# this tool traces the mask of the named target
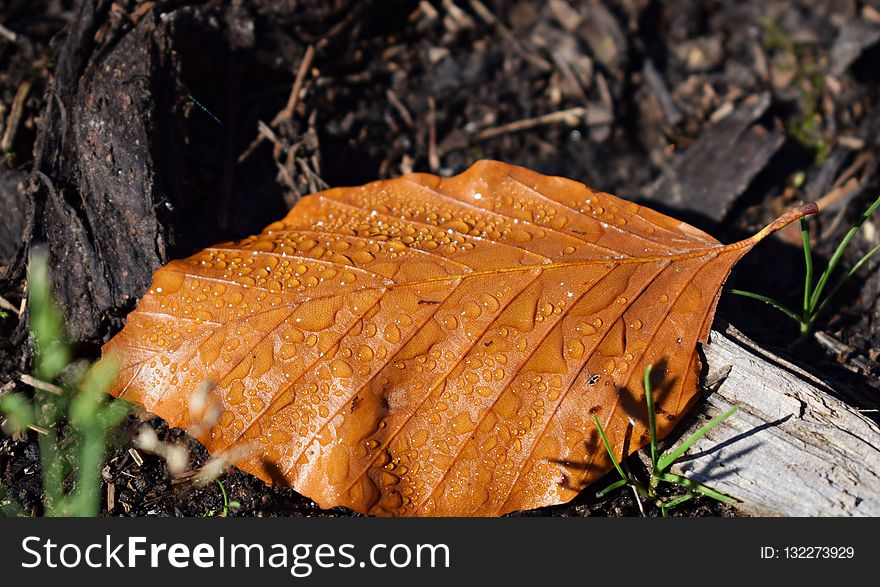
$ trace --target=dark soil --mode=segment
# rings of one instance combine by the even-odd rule
[[[727,243],[752,233],[799,200],[822,200],[824,213],[809,221],[815,254],[826,260],[843,234],[876,195],[878,187],[880,3],[850,0],[707,2],[696,0],[406,1],[302,0],[206,1],[5,0],[0,9],[0,115],[0,294],[16,308],[24,294],[24,262],[31,242],[48,243],[57,290],[84,358],[95,358],[99,345],[118,331],[158,266],[218,241],[252,234],[282,215],[299,196],[328,186],[354,185],[415,170],[453,175],[480,158],[493,158],[582,181],[593,187],[641,201],[695,224]],[[817,326],[823,336],[792,347],[798,328],[770,307],[731,295],[723,295],[718,314],[757,341],[816,372],[870,418],[880,406],[877,358],[880,354],[880,275],[871,261],[844,290]],[[147,455],[139,466],[128,451],[139,420],[131,418],[102,472],[114,498],[105,515],[218,515],[223,509],[218,485],[198,488],[169,474],[163,460]],[[796,307],[802,294],[803,258],[795,228],[770,239],[740,263],[727,285],[764,293]],[[221,479],[231,499],[241,503],[235,515],[349,515],[348,511],[323,511],[291,490],[271,488],[233,469]],[[35,438],[0,440],[0,481],[28,512],[40,515],[40,464]],[[30,366],[26,322],[8,309],[0,323],[0,391],[25,390],[16,377]],[[571,504],[525,515],[639,515],[629,492],[596,501],[587,492]],[[846,268],[880,242],[880,230],[870,221],[843,259]],[[153,418],[161,437],[189,444],[194,468],[208,457],[200,446]],[[696,501],[678,511],[685,515],[729,515],[729,509]],[[284,113],[299,69],[308,56],[295,106]],[[550,122],[534,123],[534,118],[575,108]],[[272,128],[258,142],[260,120]]]

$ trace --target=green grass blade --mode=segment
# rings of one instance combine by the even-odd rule
[[[812,293],[810,300],[810,312],[812,313],[818,306],[821,294],[831,275],[841,260],[846,249],[852,240],[867,220],[876,210],[880,204],[880,194],[861,216],[858,222],[850,228],[834,252],[826,268],[820,277],[815,289]]]
[[[799,324],[803,324],[804,320],[803,317],[781,303],[766,296],[743,290],[730,288],[725,290],[731,293],[765,302],[781,312]]]
[[[803,247],[805,258],[805,278],[803,302],[803,315],[804,319],[809,319],[810,309],[810,301],[812,292],[813,280],[813,266],[811,249],[806,220],[803,216],[800,220],[800,226],[801,230]]]
[[[832,298],[837,294],[840,289],[861,267],[865,263],[880,249],[880,245],[877,245],[862,257],[859,260],[846,274],[837,281],[835,285],[826,297],[822,301],[813,313],[813,319],[821,313]]]
[[[624,479],[620,479],[612,483],[597,493],[595,497],[603,497],[609,493],[623,486],[627,485],[628,481]]]
[[[662,507],[669,509],[673,508],[696,497],[696,493],[688,493],[683,495],[670,500],[670,501],[664,503]]]
[[[219,479],[215,479],[215,482],[218,486],[221,492],[223,502],[224,506],[228,506],[228,495],[224,485]]]
[[[650,448],[651,460],[653,469],[657,470],[658,458],[658,447],[656,429],[656,414],[650,378],[652,368],[652,364],[648,364],[645,370],[643,383],[645,392],[647,408],[648,423],[650,436]]]
[[[118,362],[113,356],[108,356],[95,363],[82,380],[80,390],[74,395],[69,411],[71,423],[77,431],[80,439],[76,491],[71,497],[68,515],[82,517],[98,516],[101,501],[99,493],[101,485],[100,468],[105,455],[109,433],[128,412],[128,403],[117,400],[105,401],[105,391],[118,373]]]
[[[35,348],[34,371],[37,378],[51,383],[71,361],[71,351],[64,341],[62,316],[51,297],[47,255],[44,249],[34,249],[31,254],[28,270],[28,301],[29,325]],[[63,515],[64,509],[62,487],[65,465],[59,454],[56,427],[68,402],[67,393],[63,396],[54,396],[37,388],[33,399],[35,422],[48,432],[40,435],[38,441],[41,452],[45,516]]]
[[[699,429],[678,446],[670,452],[660,455],[656,469],[660,473],[664,472],[671,464],[681,456],[698,440],[716,426],[723,422],[738,410],[740,406],[733,406],[725,412],[715,417]]]
[[[5,431],[10,434],[17,432],[21,432],[34,423],[34,412],[33,407],[30,402],[23,394],[17,393],[8,393],[0,396],[0,413],[5,414],[8,420],[8,430]]]
[[[81,434],[76,475],[77,483],[74,493],[70,496],[68,510],[65,515],[75,517],[96,517],[99,513],[101,499],[100,494],[101,482],[100,471],[105,452],[106,431],[97,427],[86,431]]]
[[[122,400],[116,400],[105,405],[97,414],[97,418],[101,426],[109,431],[117,427],[131,412],[132,405]]]
[[[612,448],[608,440],[604,430],[597,417],[593,414],[593,418],[599,432],[602,441],[613,463],[615,468],[623,481],[628,482],[629,480],[622,468],[619,462],[615,456]]]
[[[718,491],[710,488],[700,483],[683,476],[670,473],[663,473],[659,477],[662,481],[688,488],[697,493],[724,503],[733,504],[737,502],[737,500]]]
[[[103,358],[93,365],[86,374],[81,384],[79,392],[75,394],[70,406],[70,418],[73,425],[86,429],[97,423],[98,416],[104,408],[105,392],[115,378],[119,368],[119,362],[112,355]]]
[[[47,434],[40,434],[38,438],[42,467],[45,516],[49,517],[63,515],[62,491],[63,465],[58,450],[58,440],[55,425],[57,420],[51,419],[39,420],[41,426],[47,430]]]
[[[69,347],[64,340],[63,318],[56,304],[52,298],[47,256],[45,250],[37,249],[32,252],[28,272],[28,291],[29,325],[35,344],[35,374],[37,378],[51,383],[70,362],[72,355]]]

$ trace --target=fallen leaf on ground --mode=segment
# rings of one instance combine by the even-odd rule
[[[332,189],[303,198],[283,220],[240,242],[220,244],[162,267],[123,330],[103,348],[121,357],[124,368],[111,393],[140,404],[177,427],[191,428],[212,454],[254,447],[236,466],[268,482],[288,484],[324,507],[340,506],[376,515],[494,515],[566,502],[612,466],[591,419],[597,414],[617,452],[636,450],[648,442],[641,378],[648,363],[655,364],[659,433],[666,435],[695,399],[700,366],[696,343],[706,341],[720,290],[732,266],[764,236],[814,209],[811,204],[792,211],[749,239],[728,246],[682,222],[566,179],[546,176],[500,162],[484,161],[449,180],[421,173],[358,187]],[[190,400],[205,380],[213,383],[210,399],[223,408],[217,426],[199,430],[200,411]]]

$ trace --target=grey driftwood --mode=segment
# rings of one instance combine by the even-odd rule
[[[880,430],[874,422],[834,396],[834,390],[801,369],[761,348],[730,326],[724,325],[712,331],[709,344],[704,346],[707,383],[717,382],[697,411],[698,416],[676,434],[675,443],[716,415],[734,405],[740,405],[739,411],[693,446],[673,470],[724,492],[740,500],[737,507],[743,513],[768,516],[880,516]]]

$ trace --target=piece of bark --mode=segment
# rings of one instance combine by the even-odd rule
[[[845,73],[849,68],[866,50],[880,42],[880,26],[864,20],[854,19],[847,22],[842,26],[830,52],[830,72],[834,75],[839,76]]]
[[[785,139],[783,132],[754,124],[767,112],[771,102],[771,96],[766,93],[750,97],[731,114],[705,131],[684,153],[674,158],[671,164],[658,179],[643,190],[648,198],[678,209],[699,213],[719,223],[757,175],[766,167]]]
[[[0,164],[0,275],[13,258],[21,243],[27,221],[29,203],[25,194],[26,177],[24,173],[8,169]]]
[[[168,260],[169,223],[164,223],[157,211],[171,201],[165,186],[180,176],[169,169],[157,171],[163,162],[163,155],[175,149],[158,150],[172,133],[156,123],[167,105],[159,92],[168,86],[159,79],[161,71],[173,71],[173,67],[160,61],[170,53],[156,44],[153,34],[158,22],[151,14],[144,15],[132,29],[114,30],[109,1],[83,1],[62,45],[35,147],[32,186],[34,217],[29,241],[46,242],[56,294],[65,306],[68,330],[74,339],[95,340],[106,329],[108,315],[129,307],[148,287],[153,271]],[[175,119],[170,113],[164,119]]]
[[[688,476],[740,500],[737,508],[745,514],[772,516],[880,516],[880,428],[853,408],[830,394],[831,390],[820,381],[792,364],[762,349],[730,326],[722,325],[711,332],[710,344],[703,346],[707,368],[706,381],[722,380],[715,390],[709,393],[696,420],[681,430],[671,442],[678,443],[705,423],[707,419],[737,404],[740,410],[696,443],[673,468],[674,472]]]
[[[650,57],[646,57],[643,68],[643,72],[646,81],[655,96],[660,107],[667,125],[674,127],[678,126],[683,121],[683,116],[668,88],[662,76],[653,61]]]

